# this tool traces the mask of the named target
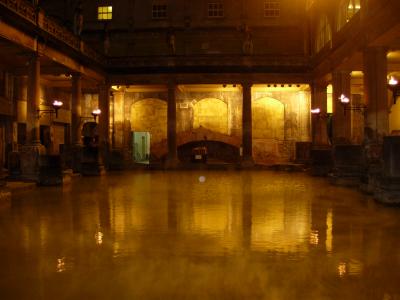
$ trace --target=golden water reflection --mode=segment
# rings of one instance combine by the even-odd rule
[[[115,280],[129,291],[129,297],[140,291],[132,287],[125,287],[125,278],[136,278],[141,289],[153,295],[159,295],[180,284],[190,287],[184,294],[189,297],[192,290],[208,299],[203,290],[207,286],[219,296],[222,282],[244,298],[255,298],[254,283],[262,295],[268,289],[272,289],[276,299],[299,298],[297,294],[290,294],[289,285],[308,299],[318,299],[327,294],[332,298],[346,298],[345,291],[333,287],[349,280],[360,280],[354,289],[371,289],[375,281],[380,281],[380,287],[373,293],[393,295],[400,294],[400,289],[394,279],[399,274],[400,258],[397,251],[400,245],[398,230],[400,223],[400,212],[393,208],[386,208],[373,204],[369,199],[355,191],[330,186],[322,179],[311,178],[301,174],[262,172],[154,172],[118,174],[101,178],[84,178],[74,181],[67,189],[45,188],[19,195],[14,201],[12,209],[0,212],[2,223],[0,230],[0,245],[0,262],[5,266],[0,274],[7,279],[6,270],[17,268],[33,281],[29,285],[45,286],[47,278],[60,274],[75,276],[85,282],[87,272],[106,287],[101,276],[104,272],[116,275]],[[150,287],[155,278],[165,283],[158,293]],[[79,286],[71,276],[71,286],[79,294]],[[191,282],[191,275],[199,279],[200,283]],[[0,283],[0,287],[8,291],[9,287]],[[201,182],[197,179],[204,175],[206,180]],[[37,299],[47,299],[42,294]],[[313,289],[304,288],[311,284]]]

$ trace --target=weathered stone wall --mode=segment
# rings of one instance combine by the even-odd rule
[[[286,162],[294,159],[296,141],[310,141],[310,93],[306,91],[259,92],[255,91],[253,95],[253,155],[257,163],[269,163]],[[220,141],[239,147],[242,136],[242,93],[240,89],[233,89],[225,91],[192,91],[178,89],[176,93],[177,111],[177,134],[178,146],[192,141],[205,139]],[[123,98],[125,119],[119,128],[116,121],[124,119],[115,115],[115,136],[122,136],[129,137],[132,131],[146,131],[151,133],[151,155],[159,158],[166,154],[167,122],[167,92],[125,92]],[[130,147],[131,143],[125,141],[126,148]],[[119,111],[115,109],[115,114]]]
[[[253,155],[256,163],[269,163],[286,162],[294,160],[295,152],[295,142],[300,141],[310,141],[310,103],[311,99],[309,91],[291,91],[261,92],[257,91],[252,94],[253,108]]]
[[[158,99],[144,99],[133,103],[131,111],[131,118],[132,130],[138,132],[150,132],[151,138],[151,144],[155,144],[167,139],[167,104],[165,101]]]

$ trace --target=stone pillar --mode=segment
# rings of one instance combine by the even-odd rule
[[[343,94],[351,100],[351,76],[350,72],[346,71],[334,71],[332,74],[332,82],[333,92],[332,96],[333,100],[333,144],[343,144],[350,143],[351,139],[351,111],[345,111],[343,106],[339,98]]]
[[[366,126],[365,134],[368,141],[381,144],[383,141],[383,137],[388,134],[389,128],[389,109],[388,100],[387,77],[387,65],[386,50],[382,48],[367,48],[364,53],[364,92],[368,109],[367,111]]]
[[[74,145],[82,145],[81,132],[81,110],[82,88],[82,76],[78,73],[74,73],[72,76],[72,92],[71,115],[71,143]]]
[[[173,82],[168,85],[167,113],[167,135],[168,153],[166,165],[167,168],[173,168],[178,165],[177,148],[176,125],[176,94],[175,96],[176,90],[176,86]]]
[[[329,145],[327,127],[327,88],[326,84],[317,83],[315,82],[312,86],[312,109],[320,108],[320,115],[312,115],[312,136],[313,146],[316,147],[325,146]]]
[[[252,84],[248,82],[244,82],[242,85],[243,96],[242,117],[242,145],[243,149],[242,166],[251,166],[254,164],[252,154],[252,101],[251,88]]]
[[[28,88],[27,121],[26,127],[27,129],[27,145],[40,145],[40,125],[38,111],[40,108],[40,59],[38,55],[33,55],[29,65]]]
[[[20,158],[21,176],[25,179],[32,180],[40,183],[40,157],[45,154],[46,150],[40,143],[40,126],[38,110],[40,109],[40,59],[38,55],[33,55],[30,61],[28,78],[27,99],[27,118],[26,129],[27,127],[26,145],[20,150]]]
[[[109,144],[109,114],[110,92],[110,88],[108,85],[104,85],[100,87],[99,94],[99,108],[101,111],[101,113],[98,120],[99,125],[99,142],[100,146],[108,148]]]
[[[99,132],[99,141],[100,159],[104,165],[108,165],[109,147],[110,143],[109,142],[109,114],[110,92],[110,86],[106,85],[101,85],[99,92],[99,109],[102,110],[98,120]]]
[[[114,114],[113,112],[114,118],[114,122],[113,126],[114,130],[114,143],[113,148],[122,149],[124,145],[124,92],[120,91],[115,91],[113,92]]]

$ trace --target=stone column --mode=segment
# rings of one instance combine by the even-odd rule
[[[343,106],[339,98],[343,94],[351,100],[351,75],[349,71],[334,71],[332,74],[332,82],[333,92],[332,96],[333,112],[333,144],[339,144],[350,143],[351,139],[351,111],[345,111]]]
[[[381,144],[383,141],[383,137],[388,134],[389,128],[389,113],[387,81],[387,65],[386,50],[383,48],[369,48],[364,51],[364,92],[367,106],[366,129],[365,134],[368,141]]]
[[[177,150],[176,124],[176,96],[175,94],[176,86],[173,82],[168,85],[167,113],[167,135],[168,153],[166,165],[167,168],[172,168],[176,167],[178,163]]]
[[[40,144],[40,122],[38,110],[40,109],[40,60],[39,56],[35,54],[30,61],[29,68],[28,77],[27,100],[27,118],[26,129],[27,127],[26,145],[21,149],[20,160],[21,176],[25,179],[32,180],[40,183],[39,173],[40,171],[40,156],[46,154],[46,149]]]
[[[110,143],[109,142],[109,114],[110,92],[110,85],[102,85],[99,90],[99,109],[102,110],[98,120],[99,132],[99,142],[100,158],[103,164],[108,165],[109,147]]]
[[[242,166],[251,166],[254,164],[252,154],[252,101],[251,88],[252,84],[248,82],[244,82],[242,85],[243,93],[242,116],[242,145],[243,149]]]
[[[38,55],[33,55],[29,65],[28,88],[27,121],[26,127],[27,129],[27,145],[40,145],[40,125],[38,111],[40,108],[40,59]]]
[[[108,85],[104,85],[100,87],[99,94],[99,108],[101,111],[101,113],[98,119],[99,127],[99,141],[100,145],[106,145],[108,148],[109,142],[109,114],[110,92],[110,88]]]
[[[325,84],[314,82],[312,86],[312,95],[311,93],[312,101],[312,109],[320,108],[320,115],[312,115],[312,129],[313,137],[312,135],[313,142],[313,146],[316,147],[325,146],[329,145],[327,127],[327,85]]]
[[[124,92],[120,91],[114,91],[113,93],[114,109],[114,122],[113,126],[114,130],[114,143],[113,147],[118,149],[122,149],[124,146],[125,141],[124,136]]]
[[[81,134],[81,109],[82,87],[82,76],[78,73],[74,73],[72,76],[72,92],[71,115],[71,143],[74,145],[82,145]]]

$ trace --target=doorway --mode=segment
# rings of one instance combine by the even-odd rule
[[[150,133],[148,132],[132,132],[133,150],[132,148],[133,158],[134,162],[144,164],[149,164],[150,160]]]

